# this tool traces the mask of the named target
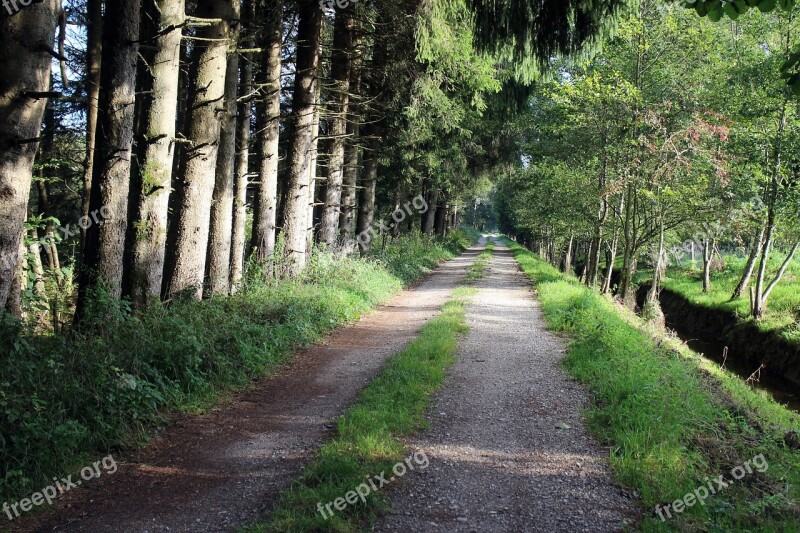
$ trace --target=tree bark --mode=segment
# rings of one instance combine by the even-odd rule
[[[436,212],[434,218],[434,228],[435,234],[439,237],[444,237],[445,233],[446,222],[447,214],[447,205],[446,201],[442,201],[441,198],[439,204],[436,208]]]
[[[206,280],[206,296],[219,295],[228,295],[230,291],[230,275],[236,157],[237,107],[239,72],[239,54],[237,50],[239,42],[241,12],[240,7],[240,0],[231,0],[231,20],[236,22],[232,23],[229,32],[229,48],[227,58],[225,85],[225,97],[221,122],[220,141],[216,169],[216,175],[212,199]]]
[[[110,2],[106,7],[105,19],[115,21],[113,28],[107,25],[103,33],[101,79],[98,115],[98,128],[90,202],[90,213],[99,213],[102,223],[91,224],[87,231],[85,254],[80,275],[79,296],[76,318],[81,318],[89,288],[101,283],[111,298],[121,298],[127,223],[134,127],[134,112],[140,28],[141,0],[131,0],[127,2]]]
[[[22,293],[26,284],[27,277],[26,272],[29,267],[25,255],[24,235],[19,242],[19,246],[18,259],[13,272],[13,277],[10,283],[9,293],[3,308],[0,308],[0,315],[4,311],[22,320],[25,316],[22,307]]]
[[[87,103],[86,132],[86,156],[84,162],[82,204],[81,210],[82,216],[89,216],[90,210],[91,187],[94,164],[94,160],[99,104],[103,25],[103,0],[87,0],[86,7],[88,23],[86,31],[87,35],[86,66],[87,64],[86,81]],[[81,227],[81,233],[79,249],[83,258],[87,229]]]
[[[332,96],[330,127],[331,142],[324,210],[321,223],[319,240],[331,250],[336,244],[341,211],[342,189],[344,174],[345,149],[347,142],[347,118],[350,96],[351,60],[353,52],[353,43],[354,21],[351,8],[337,11],[334,33],[331,73],[334,94]]]
[[[275,254],[278,181],[281,75],[281,61],[283,18],[283,0],[274,0],[262,8],[262,18],[268,22],[264,33],[261,47],[264,51],[265,62],[263,68],[266,77],[263,101],[258,113],[259,147],[259,164],[260,184],[258,188],[254,215],[251,245],[259,261],[265,262]]]
[[[340,239],[342,243],[342,251],[346,256],[354,252],[350,245],[355,235],[355,227],[357,196],[357,184],[360,171],[359,164],[360,140],[360,124],[362,108],[351,101],[348,110],[346,129],[347,138],[344,153],[343,184],[339,222]],[[362,58],[360,54],[361,37],[357,32],[354,37],[353,50],[355,55],[351,67],[350,92],[355,95],[360,95],[362,83]]]
[[[732,301],[740,298],[749,285],[763,243],[765,231],[765,226],[762,224],[760,231],[754,238],[749,256],[740,280],[734,290],[730,299]]]
[[[62,11],[60,0],[46,0],[41,3],[32,4],[13,16],[0,18],[0,62],[3,66],[3,74],[0,78],[0,312],[7,307],[19,261],[32,178],[33,166],[46,102],[45,98],[31,96],[30,93],[47,93],[50,89],[50,72],[52,58],[48,51],[52,49],[58,17]]]
[[[142,107],[142,138],[137,173],[140,190],[136,191],[136,212],[133,230],[132,257],[130,272],[130,290],[134,308],[143,310],[150,301],[159,298],[162,291],[170,194],[175,151],[175,141],[178,100],[182,27],[185,17],[185,0],[145,0],[142,32],[149,46],[142,50],[147,64],[141,86],[145,101]]]
[[[778,183],[777,178],[774,174],[769,187],[769,194],[767,212],[767,219],[765,228],[764,243],[762,247],[759,263],[754,296],[752,303],[752,315],[757,321],[763,316],[764,308],[766,302],[763,297],[766,271],[773,242],[776,222],[776,207],[778,191]],[[776,163],[776,174],[778,167]]]
[[[55,233],[57,228],[52,220],[48,220],[39,238],[45,251],[48,267],[52,271],[57,271],[60,267]],[[44,137],[40,151],[40,161],[46,161],[52,157],[53,136],[55,129],[55,117],[51,105],[45,110],[44,127]],[[43,170],[37,183],[38,201],[38,214],[46,218],[54,217],[50,203],[50,187]]]
[[[378,166],[377,153],[374,145],[364,164],[364,187],[361,194],[360,211],[358,222],[357,239],[362,254],[367,254],[371,248],[374,231],[373,230]]]
[[[715,251],[715,239],[710,239],[706,238],[703,243],[704,246],[703,251],[703,286],[702,293],[708,293],[710,289],[710,271]]]
[[[167,275],[165,286],[165,298],[172,298],[177,292],[185,291],[196,299],[201,299],[206,264],[210,222],[210,215],[221,130],[219,109],[224,103],[226,82],[228,39],[232,17],[231,2],[236,0],[199,0],[197,8],[197,17],[214,20],[200,30],[192,52],[189,102],[188,135],[191,145],[183,155],[181,185],[178,191],[177,208],[168,238]]]
[[[637,238],[634,226],[636,190],[632,184],[626,188],[625,209],[625,215],[623,227],[623,267],[621,283],[619,293],[622,300],[626,306],[631,307],[635,304],[635,297],[631,294],[633,276],[636,270]]]
[[[423,233],[429,236],[433,234],[435,223],[435,216],[438,205],[440,190],[434,185],[429,195],[428,205],[431,207],[423,216]]]
[[[603,294],[608,294],[611,290],[612,281],[613,275],[614,263],[616,259],[619,239],[618,230],[615,230],[615,234],[607,254],[607,259],[606,272],[603,285],[601,292]]]
[[[309,200],[307,216],[306,233],[306,261],[310,260],[314,247],[315,225],[315,217],[317,185],[319,180],[319,138],[321,114],[320,93],[321,95],[321,84],[318,82],[316,86],[315,102],[318,102],[314,110],[312,132],[313,139],[311,149],[311,160],[309,168]],[[321,41],[318,53],[321,57]]]
[[[248,56],[240,65],[240,71],[239,92],[241,100],[239,104],[237,118],[237,147],[235,167],[234,202],[233,209],[231,254],[230,267],[230,282],[231,290],[235,292],[237,283],[242,279],[244,265],[247,191],[249,179],[249,174],[252,107],[251,93],[253,89],[253,63]],[[252,24],[256,19],[255,0],[244,0],[243,7],[243,26],[241,31],[246,33],[243,39],[243,46],[249,49],[255,46]]]
[[[800,247],[800,241],[797,241],[793,246],[773,279],[767,287],[761,299],[762,301],[760,306],[762,311],[766,307],[766,303],[770,294],[774,288],[781,280],[786,270],[791,263]]]
[[[285,244],[284,259],[285,276],[296,277],[304,270],[306,262],[307,228],[309,201],[309,180],[313,156],[314,130],[314,116],[317,105],[317,90],[320,53],[319,55],[323,13],[315,0],[300,0],[298,9],[299,15],[296,49],[296,69],[292,109],[293,117],[293,136],[289,169],[287,173],[285,218],[284,225]]]
[[[565,255],[564,266],[563,271],[568,274],[572,273],[573,252],[574,234],[570,233],[566,251]]]
[[[659,224],[659,241],[656,258],[654,266],[652,283],[647,295],[647,301],[653,303],[658,301],[660,290],[660,285],[662,281],[662,276],[664,269],[664,259],[665,255],[664,250],[664,234],[665,230],[662,217]]]

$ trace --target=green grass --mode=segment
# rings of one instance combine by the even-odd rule
[[[111,451],[115,453],[140,445],[171,411],[201,411],[236,390],[246,387],[288,360],[296,347],[315,341],[335,327],[355,319],[472,242],[463,232],[453,232],[445,243],[414,235],[401,237],[383,251],[365,259],[332,260],[330,255],[315,255],[301,280],[266,282],[252,278],[237,295],[200,302],[176,302],[168,307],[156,306],[140,316],[131,314],[126,305],[98,295],[87,315],[84,329],[61,336],[38,336],[8,317],[0,317],[0,500],[15,500],[49,483],[54,476],[65,475]]]
[[[353,491],[369,477],[386,472],[387,479],[393,466],[406,458],[406,448],[397,438],[425,428],[424,413],[431,395],[444,381],[446,368],[454,361],[458,336],[466,332],[465,303],[475,289],[458,288],[454,291],[453,299],[444,305],[440,314],[425,325],[420,334],[409,346],[390,360],[382,372],[361,394],[357,403],[337,421],[337,436],[322,447],[316,459],[282,496],[275,509],[265,521],[252,527],[248,531],[292,532],[297,531],[357,531],[375,519],[388,506],[385,497],[379,492],[372,492],[364,499],[325,519],[318,511],[318,503],[324,505]]]
[[[637,491],[641,500],[643,516],[641,528],[646,531],[800,531],[798,499],[800,495],[800,453],[784,445],[784,434],[800,427],[800,417],[777,404],[765,394],[749,389],[740,379],[703,360],[679,342],[649,329],[633,315],[509,241],[525,273],[534,281],[547,321],[553,330],[566,333],[572,340],[564,363],[567,370],[590,389],[597,403],[586,414],[591,431],[611,448],[610,462],[617,481]],[[655,513],[655,505],[666,505],[706,484],[705,477],[730,476],[731,469],[762,453],[769,466],[765,473],[753,473],[707,499],[704,505],[695,505],[663,523]]]
[[[702,270],[687,268],[670,268],[663,283],[664,287],[685,297],[692,302],[707,307],[722,309],[736,314],[744,321],[750,320],[749,294],[746,290],[741,299],[730,302],[730,297],[738,282],[745,265],[746,259],[733,256],[725,256],[725,270],[720,272],[712,271],[711,280],[711,290],[706,294],[702,292]],[[800,260],[795,259],[786,272],[783,278],[770,295],[765,315],[757,324],[760,330],[773,332],[790,341],[800,343]],[[773,278],[769,274],[777,271],[783,259],[783,254],[773,254],[773,259],[770,264],[766,278],[768,283]],[[755,272],[751,284],[755,285]],[[643,273],[649,279],[651,275]]]
[[[485,271],[491,258],[495,246],[494,242],[488,242],[483,250],[476,258],[476,259],[470,267],[465,277],[465,282],[469,283],[473,283],[481,279],[485,276]]]

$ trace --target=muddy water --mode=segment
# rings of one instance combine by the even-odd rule
[[[693,338],[678,329],[676,324],[668,323],[669,328],[675,330],[678,335],[691,349],[720,364],[724,364],[725,368],[738,375],[744,380],[750,377],[757,368],[746,362],[737,360],[730,351],[726,361],[724,354],[724,345]],[[796,385],[781,377],[762,370],[758,382],[750,381],[755,388],[765,390],[778,402],[795,411],[800,413],[800,391]]]

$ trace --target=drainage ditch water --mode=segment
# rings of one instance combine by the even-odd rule
[[[800,414],[800,382],[797,378],[800,359],[797,347],[776,341],[777,337],[762,333],[754,334],[755,328],[737,335],[729,335],[733,318],[721,312],[692,304],[680,295],[665,289],[660,294],[661,307],[667,324],[690,348],[739,376],[744,381],[754,376],[749,382],[754,388],[766,391],[779,403]],[[649,285],[643,284],[637,292],[637,304],[642,307]],[[762,363],[767,366],[758,372]]]

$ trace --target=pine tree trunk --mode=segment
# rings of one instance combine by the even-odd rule
[[[181,182],[176,203],[177,207],[168,237],[167,278],[165,285],[165,297],[170,298],[179,292],[185,291],[196,299],[200,299],[202,295],[208,244],[211,207],[221,130],[220,125],[221,115],[219,111],[224,102],[226,81],[228,41],[231,18],[231,2],[236,0],[199,0],[197,8],[197,17],[215,20],[197,32],[200,40],[195,41],[190,62],[191,66],[188,122],[187,129],[190,145],[183,155]]]
[[[90,213],[98,213],[103,222],[90,225],[87,234],[84,259],[80,274],[79,295],[76,318],[81,319],[90,287],[100,284],[104,286],[111,298],[121,298],[128,213],[134,125],[134,112],[140,27],[140,0],[132,0],[127,2],[110,2],[106,7],[105,20],[115,21],[114,26],[106,25],[103,35],[101,77],[101,90],[99,100],[98,128],[90,203]]]
[[[429,195],[428,205],[430,206],[429,210],[423,215],[423,233],[426,235],[432,235],[434,230],[435,216],[438,204],[439,196],[440,192],[438,188],[434,186]]]
[[[373,230],[378,166],[377,151],[372,150],[369,155],[364,164],[364,187],[361,194],[360,211],[358,222],[357,238],[362,254],[368,253],[371,247],[374,233]],[[373,145],[373,149],[377,147]]]
[[[230,274],[236,158],[237,104],[239,73],[239,55],[237,49],[239,42],[240,26],[238,22],[231,26],[229,50],[227,57],[224,109],[221,121],[220,141],[212,203],[208,251],[206,295],[228,295],[230,291]],[[240,0],[231,0],[231,21],[241,19]]]
[[[247,191],[249,179],[249,172],[252,107],[251,94],[253,87],[253,63],[248,59],[240,64],[239,94],[242,99],[238,106],[237,125],[237,148],[235,168],[235,175],[230,272],[230,281],[231,289],[235,291],[237,283],[242,279],[244,265]],[[255,46],[252,25],[256,18],[255,0],[243,0],[244,25],[241,31],[246,32],[243,42],[244,47],[250,49]]]
[[[315,100],[318,104],[315,106],[312,131],[313,138],[311,150],[311,161],[309,171],[309,200],[306,229],[306,261],[310,260],[314,245],[315,227],[315,217],[317,185],[319,180],[319,141],[321,110],[320,98],[321,90],[321,85],[318,81],[316,88]],[[321,42],[320,48],[318,52],[321,56]]]
[[[350,244],[353,240],[355,235],[355,227],[357,196],[357,185],[359,174],[360,124],[362,109],[352,101],[349,106],[349,110],[346,128],[347,138],[344,155],[343,184],[339,222],[340,239],[342,244],[342,253],[348,255],[354,252]],[[362,83],[362,59],[358,51],[360,46],[361,40],[357,33],[354,39],[353,49],[355,54],[351,69],[350,92],[355,95],[360,94]]]
[[[297,35],[296,70],[292,108],[293,118],[293,135],[289,169],[287,173],[285,219],[284,227],[285,241],[285,275],[295,277],[303,271],[306,262],[307,228],[309,201],[309,180],[313,156],[314,130],[314,117],[317,104],[317,90],[320,53],[319,55],[323,14],[317,2],[310,0],[300,0],[299,5],[299,21]]]
[[[50,90],[50,73],[52,57],[47,51],[52,49],[58,17],[62,10],[60,0],[47,0],[27,6],[13,16],[0,18],[0,64],[4,68],[0,79],[0,313],[7,308],[17,272],[31,185],[34,161],[47,98],[32,93],[44,94]]]
[[[351,60],[353,52],[353,40],[354,22],[351,8],[337,11],[334,33],[331,73],[333,84],[333,101],[331,105],[330,134],[332,138],[330,152],[324,210],[321,223],[319,240],[331,249],[336,245],[341,207],[347,127],[347,115],[349,110],[351,66]]]
[[[282,28],[283,4],[282,0],[276,0],[268,3],[261,12],[268,25],[264,33],[261,47],[264,51],[265,62],[263,70],[266,78],[263,82],[266,86],[262,105],[258,109],[259,151],[259,164],[260,184],[258,189],[254,214],[252,237],[252,246],[259,261],[264,262],[275,253],[278,182],[281,70]]]
[[[60,267],[60,262],[56,243],[55,226],[54,222],[48,221],[44,229],[43,233],[39,238],[42,244],[47,260],[48,269],[52,271],[57,271]],[[42,179],[36,182],[39,199],[38,213],[48,218],[53,216],[49,200],[49,188],[42,175]]]
[[[434,225],[435,234],[440,237],[444,237],[445,231],[447,212],[447,205],[445,201],[441,201],[437,207],[435,216]]]
[[[103,0],[87,0],[86,4],[87,18],[86,82],[87,104],[86,129],[86,157],[84,163],[82,205],[81,210],[82,216],[89,216],[90,210],[91,187],[94,164],[94,157],[97,132],[97,123],[99,104],[103,25]],[[87,228],[81,227],[80,250],[82,258],[85,245]]]
[[[161,295],[165,260],[167,227],[175,150],[175,141],[179,86],[180,56],[182,33],[181,29],[185,16],[185,0],[145,0],[142,33],[148,41],[149,47],[142,50],[149,68],[143,69],[144,78],[141,82],[145,100],[143,104],[141,122],[143,141],[140,151],[137,183],[141,190],[135,192],[136,206],[130,275],[130,289],[134,308],[143,310],[151,300],[158,299]]]

